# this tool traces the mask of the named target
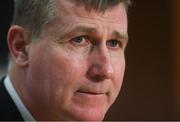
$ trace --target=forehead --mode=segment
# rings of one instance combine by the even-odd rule
[[[87,11],[87,8],[86,10],[85,5],[83,6],[82,4],[80,5],[75,4],[75,2],[71,2],[74,0],[56,0],[55,4],[56,8],[55,10],[56,16],[62,19],[66,18],[70,18],[77,19],[74,17],[80,17],[88,19],[99,19],[99,20],[103,19],[107,21],[117,22],[118,23],[122,21],[122,20],[126,21],[126,11],[125,7],[123,3],[121,3],[110,9],[105,10],[104,12],[100,12],[92,9],[91,11]]]
[[[83,32],[84,29],[87,35],[88,32],[93,32],[93,36],[100,36],[105,34],[105,32],[108,36],[114,34],[112,33],[117,32],[121,35],[123,35],[126,37],[128,36],[127,31],[127,19],[126,10],[123,3],[121,3],[112,9],[108,10],[103,13],[104,12],[98,12],[93,10],[89,12],[84,7],[86,6],[78,6],[71,2],[73,0],[55,0],[55,18],[52,22],[48,23],[45,27],[47,29],[43,29],[43,36],[48,36],[52,38],[60,38],[64,37],[65,33],[67,34],[71,32],[73,34],[79,32]],[[76,28],[81,28],[79,29]]]

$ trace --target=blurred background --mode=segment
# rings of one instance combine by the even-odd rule
[[[129,11],[129,34],[130,40],[126,52],[126,57],[127,65],[125,77],[121,92],[117,100],[114,105],[107,114],[106,120],[180,120],[180,0],[132,0],[132,5]],[[4,76],[6,72],[7,59],[8,51],[6,41],[6,36],[9,25],[12,18],[13,8],[13,0],[1,0],[0,3],[0,77]]]

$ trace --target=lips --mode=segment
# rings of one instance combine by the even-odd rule
[[[87,87],[82,87],[77,90],[76,91],[73,97],[73,103],[77,105],[81,108],[85,109],[86,108],[88,110],[94,109],[94,110],[98,108],[100,106],[101,106],[100,108],[104,105],[106,105],[108,101],[109,98],[107,90],[99,87],[91,87],[85,86]]]
[[[102,96],[106,95],[109,96],[109,85],[107,84],[99,84],[93,85],[95,84],[91,85],[93,84],[87,84],[80,86],[78,89],[77,88],[75,93],[77,94],[78,92],[78,94],[94,96],[99,96],[104,95]]]
[[[101,95],[106,94],[106,92],[96,91],[88,91],[78,90],[77,92],[79,93],[93,95]]]

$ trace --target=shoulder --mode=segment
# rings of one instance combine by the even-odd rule
[[[1,80],[0,78],[0,121],[3,120],[22,120],[22,118],[17,108],[6,89],[4,83],[5,78],[4,76]]]

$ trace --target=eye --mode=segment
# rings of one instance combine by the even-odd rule
[[[88,37],[83,36],[80,36],[73,38],[70,40],[72,44],[76,45],[77,46],[83,46],[89,44],[89,42],[87,38]]]
[[[121,42],[117,40],[113,39],[108,41],[107,42],[107,46],[110,48],[114,48],[114,49],[118,48],[122,48]]]

